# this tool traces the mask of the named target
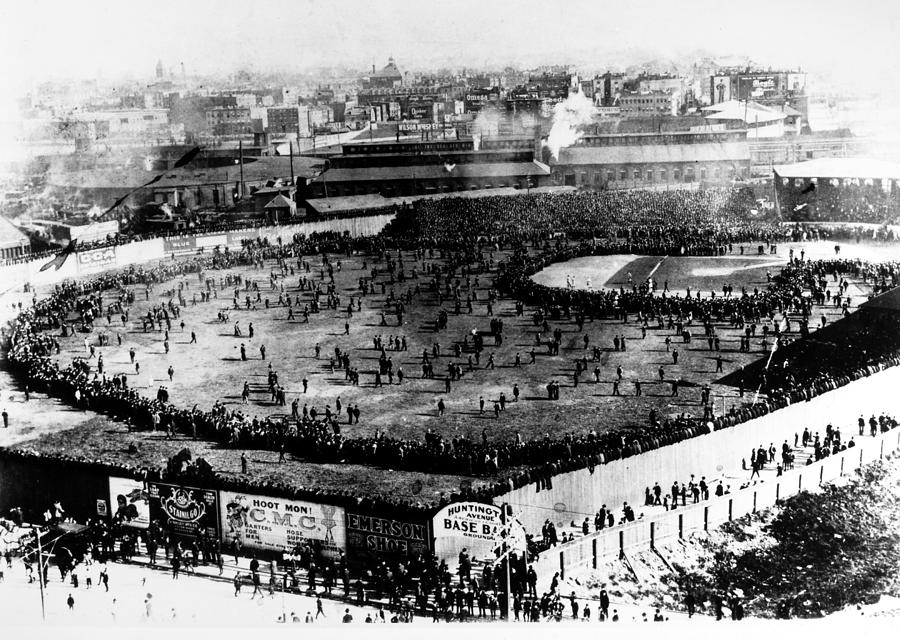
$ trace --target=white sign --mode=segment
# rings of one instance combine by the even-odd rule
[[[298,544],[311,541],[314,547],[319,546],[324,555],[334,557],[346,549],[346,528],[344,511],[341,507],[222,491],[219,500],[223,537],[223,541],[230,545],[236,538],[246,547],[291,552]]]
[[[436,539],[446,537],[466,538],[476,540],[494,542],[500,541],[501,529],[501,509],[494,505],[471,502],[449,504],[434,517],[434,535]]]
[[[142,481],[124,478],[109,477],[109,487],[110,503],[113,517],[121,519],[122,523],[127,526],[145,529],[149,527],[150,519],[149,496]]]

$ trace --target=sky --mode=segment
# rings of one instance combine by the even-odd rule
[[[717,55],[740,54],[770,66],[802,67],[806,70],[832,72],[859,86],[896,85],[900,47],[900,3],[895,0],[755,0],[706,2],[667,0],[453,0],[446,2],[391,0],[154,0],[137,3],[120,0],[20,0],[0,3],[0,59],[7,68],[5,86],[17,89],[47,78],[151,78],[158,58],[173,69],[183,61],[189,73],[225,73],[245,68],[258,71],[293,70],[326,65],[383,66],[392,54],[403,69],[470,66],[499,68],[507,64],[594,63],[599,68],[631,51],[639,62],[649,56],[671,57],[703,49]]]

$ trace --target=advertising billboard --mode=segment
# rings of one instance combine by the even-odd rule
[[[84,274],[91,274],[98,273],[113,267],[116,265],[116,246],[111,246],[102,248],[85,251],[77,252],[77,257],[79,273]]]
[[[151,520],[158,520],[164,529],[177,536],[196,539],[203,531],[211,540],[219,536],[218,519],[218,496],[215,490],[186,487],[155,482],[148,483]]]
[[[346,551],[345,513],[342,507],[223,491],[221,495],[220,514],[224,542],[230,545],[237,538],[244,547],[290,552],[299,544],[309,543],[325,557],[337,557],[340,551]]]
[[[411,521],[406,519],[386,518],[374,515],[347,511],[346,515],[347,553],[355,558],[410,557],[426,553],[430,546],[430,536],[428,523]]]
[[[731,90],[731,78],[728,76],[713,76],[711,82],[712,104],[717,104],[728,101],[732,99]]]
[[[150,523],[150,511],[149,496],[143,481],[127,478],[109,477],[109,501],[112,511],[111,516],[126,526],[144,529],[148,528]]]
[[[196,245],[195,236],[191,235],[185,236],[166,238],[163,239],[164,254],[168,255],[173,253],[177,254],[188,253],[193,253],[196,249]]]

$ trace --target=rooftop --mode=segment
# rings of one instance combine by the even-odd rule
[[[47,177],[48,186],[93,189],[132,189],[144,185],[161,173],[164,177],[149,187],[154,189],[213,184],[232,183],[238,181],[240,168],[238,164],[221,167],[199,168],[189,166],[165,171],[146,171],[139,167],[117,168],[103,168],[73,172],[51,170]],[[245,157],[243,170],[245,182],[259,181],[278,177],[289,177],[291,173],[289,156],[256,156],[251,158]],[[315,175],[322,164],[322,159],[295,156],[293,160],[295,177],[309,178]]]
[[[787,165],[777,165],[773,169],[778,176],[784,178],[849,178],[872,179],[883,178],[900,179],[900,164],[876,159],[864,158],[823,158]]]
[[[30,241],[27,235],[22,232],[4,217],[0,216],[0,248],[4,249],[30,245]]]
[[[557,164],[561,165],[572,164],[638,164],[737,161],[747,161],[750,156],[747,141],[733,141],[690,144],[667,144],[600,146],[575,146],[562,149]]]
[[[448,171],[445,165],[429,165],[352,168],[337,168],[331,169],[316,177],[312,182],[335,182],[433,179],[450,178],[460,179],[477,178],[549,175],[549,168],[543,163],[535,162],[478,163],[451,165],[452,170]]]
[[[702,108],[708,120],[735,120],[750,123],[756,122],[761,123],[774,122],[783,120],[789,115],[785,112],[775,110],[752,101],[729,100],[724,102]]]

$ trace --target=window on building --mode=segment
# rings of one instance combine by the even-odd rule
[[[649,183],[653,181],[653,170],[649,168],[646,172],[646,179]]]
[[[633,170],[633,180],[638,181],[641,179],[641,170],[637,168]]]
[[[664,183],[667,179],[667,170],[664,168],[659,170],[659,181]]]
[[[627,169],[622,168],[619,172],[619,178],[622,182],[627,180]]]
[[[608,170],[607,173],[607,182],[611,182],[615,181],[615,172],[612,170]]]
[[[681,170],[678,168],[674,168],[673,171],[673,180],[677,181],[678,180],[680,179],[681,175]]]
[[[707,178],[707,169],[705,168],[701,168],[700,171],[700,179],[702,180],[706,180]]]

